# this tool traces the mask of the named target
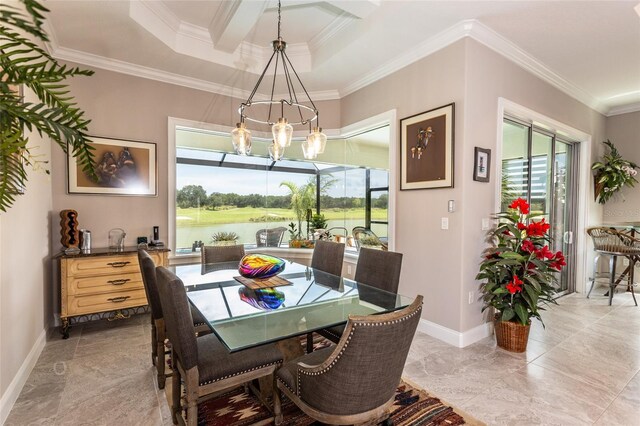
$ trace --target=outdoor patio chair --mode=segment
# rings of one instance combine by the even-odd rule
[[[593,275],[591,279],[591,286],[587,295],[588,299],[595,285],[598,262],[601,255],[609,256],[609,305],[612,304],[613,293],[626,274],[627,278],[627,288],[631,291],[634,302],[636,306],[638,305],[635,297],[634,286],[634,271],[635,263],[640,260],[640,241],[626,233],[612,228],[604,227],[593,227],[587,229],[588,236],[591,236],[596,254],[593,267]],[[617,257],[626,257],[629,261],[629,265],[628,270],[624,272],[616,279]]]

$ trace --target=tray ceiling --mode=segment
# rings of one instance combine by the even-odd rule
[[[282,12],[282,37],[288,44],[287,53],[314,100],[341,98],[465,36],[472,37],[503,54],[582,102],[606,114],[640,110],[640,18],[636,2],[617,1],[605,2],[522,1],[504,2],[345,0],[324,1],[284,0]],[[48,48],[58,58],[242,98],[250,91],[272,52],[271,43],[277,35],[277,2],[257,0],[205,1],[137,1],[47,1],[51,12],[47,25],[52,38]]]

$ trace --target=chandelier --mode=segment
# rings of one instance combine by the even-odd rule
[[[246,128],[245,120],[260,124],[270,125],[274,139],[269,147],[269,154],[271,159],[276,161],[283,157],[285,147],[290,147],[293,133],[293,126],[304,126],[309,125],[310,133],[302,144],[304,158],[313,159],[324,152],[327,138],[319,126],[319,112],[293,66],[286,53],[286,43],[281,36],[281,2],[278,1],[277,39],[272,42],[273,52],[266,66],[247,100],[241,104],[238,111],[240,115],[240,121],[231,133],[233,146],[236,153],[240,155],[248,155],[251,151],[251,132]],[[271,83],[270,96],[269,100],[257,100],[253,99],[273,63],[273,79]],[[287,99],[274,99],[279,68],[281,69],[280,81],[285,80],[281,85],[285,90]],[[297,91],[304,94],[307,99],[298,99]],[[287,119],[286,114],[290,114],[291,122]],[[275,114],[280,114],[275,120]],[[314,121],[316,126],[311,127]],[[302,101],[310,105],[304,105]]]

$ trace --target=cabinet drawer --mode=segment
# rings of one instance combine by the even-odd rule
[[[117,292],[136,289],[143,289],[144,286],[140,272],[134,273],[120,273],[108,275],[71,278],[68,279],[68,295],[82,295],[100,293],[106,293]]]
[[[71,277],[88,276],[129,273],[139,272],[138,258],[136,254],[131,254],[127,255],[102,256],[77,259],[69,259],[67,266],[67,276]]]
[[[67,314],[68,316],[88,314],[93,313],[146,305],[147,301],[144,289],[122,291],[110,293],[79,296],[68,296],[68,305]]]

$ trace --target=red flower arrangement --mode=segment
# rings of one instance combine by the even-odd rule
[[[476,278],[483,281],[481,288],[484,304],[483,311],[490,307],[495,308],[501,321],[514,321],[525,325],[530,323],[530,318],[534,317],[542,321],[540,311],[544,309],[541,305],[555,303],[553,299],[558,272],[567,264],[561,251],[554,252],[550,249],[551,241],[548,235],[550,225],[544,220],[532,220],[537,216],[530,214],[530,205],[521,197],[509,204],[509,211],[496,214],[499,223],[494,230],[490,231],[490,238],[494,244],[484,252],[484,259],[480,265],[480,270]]]

